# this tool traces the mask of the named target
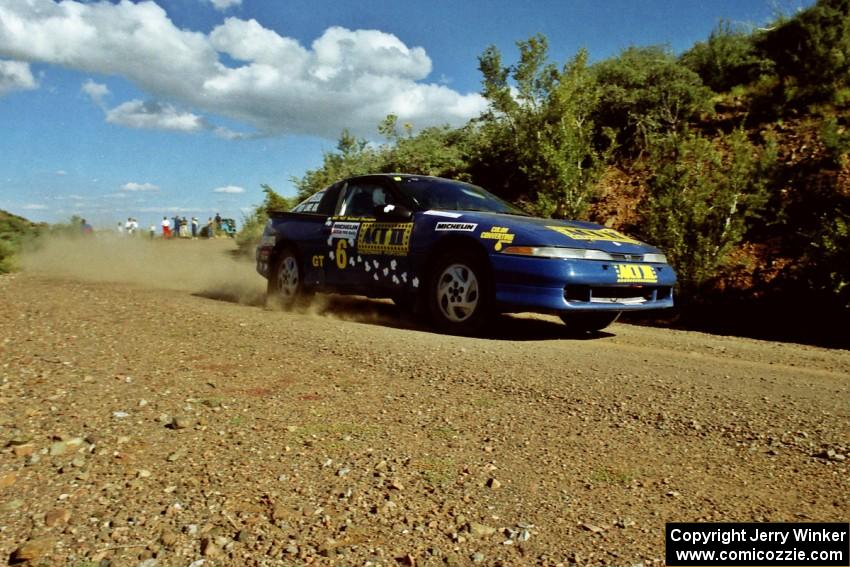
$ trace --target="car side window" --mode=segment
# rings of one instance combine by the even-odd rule
[[[333,215],[337,202],[342,184],[337,183],[324,191],[325,194],[322,199],[318,207],[317,212],[322,215],[329,216]]]
[[[344,199],[340,207],[339,215],[351,217],[368,217],[373,216],[375,207],[385,205],[393,202],[392,198],[387,192],[385,188],[377,184],[368,182],[355,182],[348,185]]]
[[[291,209],[291,212],[302,213],[315,213],[318,211],[320,204],[325,196],[327,190],[321,190],[311,195],[306,199]]]

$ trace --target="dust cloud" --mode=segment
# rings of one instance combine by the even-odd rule
[[[149,288],[182,291],[207,298],[246,305],[261,306],[265,304],[266,282],[255,270],[254,259],[236,255],[236,247],[231,239],[169,240],[101,235],[90,238],[47,237],[39,240],[22,254],[22,267],[25,271],[46,276],[82,281],[120,283]],[[404,318],[390,300],[370,299],[358,296],[342,296],[331,294],[315,294],[308,297],[291,310],[301,315],[404,328],[415,327],[415,323]]]
[[[236,256],[236,247],[231,239],[207,240],[151,240],[145,237],[110,237],[103,235],[90,238],[70,238],[50,237],[40,240],[22,254],[22,266],[25,271],[51,276],[87,281],[123,283],[152,288],[184,291],[210,298],[252,305],[262,305],[265,293],[265,280],[255,271],[252,259]]]

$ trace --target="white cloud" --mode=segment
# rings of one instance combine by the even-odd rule
[[[479,114],[487,105],[478,93],[462,94],[435,82],[423,82],[431,71],[431,61],[422,47],[409,47],[393,34],[375,30],[352,30],[331,26],[308,47],[250,20],[228,18],[208,34],[177,28],[163,9],[153,2],[81,3],[76,1],[32,0],[0,3],[0,57],[59,65],[87,72],[124,77],[146,93],[154,102],[128,101],[107,112],[113,122],[132,127],[152,127],[194,131],[213,128],[196,113],[202,112],[238,120],[262,135],[297,133],[336,138],[344,127],[359,135],[373,136],[380,121],[390,112],[419,128],[446,123],[457,125]],[[105,96],[105,91],[83,88],[96,102]],[[252,137],[224,129],[217,135],[233,138]],[[221,59],[223,53],[240,64],[229,68]]]
[[[45,210],[49,208],[45,205],[41,204],[26,204],[21,207],[24,210]]]
[[[240,6],[243,0],[210,0],[210,3],[218,10],[223,11],[235,6]]]
[[[159,186],[149,183],[144,183],[128,182],[121,186],[121,190],[129,192],[155,192],[160,190]]]
[[[240,194],[245,192],[244,188],[237,186],[230,185],[216,188],[211,191],[215,193],[234,194]]]
[[[68,173],[64,170],[57,170],[55,173],[56,176],[66,176],[67,174]]]
[[[103,99],[111,93],[107,86],[88,79],[81,87],[81,91],[88,95],[104,112],[107,122],[134,128],[142,128],[172,130],[191,132],[195,132],[206,129],[214,129],[203,118],[190,112],[181,112],[172,105],[155,101],[145,101],[133,100],[122,104],[112,109],[108,109]],[[219,127],[215,133],[227,139],[234,139],[239,138],[240,134]],[[220,135],[218,130],[223,131]]]
[[[268,136],[260,132],[246,133],[234,131],[225,127],[213,127],[213,131],[214,135],[220,138],[228,140],[235,140],[256,139]]]
[[[188,112],[181,112],[172,105],[151,101],[132,100],[106,111],[107,122],[135,128],[143,128],[172,130],[188,132],[195,132],[209,128],[201,116]]]
[[[17,61],[0,60],[0,96],[5,94],[14,90],[27,90],[34,89],[38,86],[32,74],[28,63]]]
[[[99,106],[103,106],[103,98],[110,94],[108,87],[104,84],[97,83],[90,79],[89,79],[82,85],[81,90],[86,94]]]

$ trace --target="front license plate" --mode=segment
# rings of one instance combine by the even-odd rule
[[[617,275],[617,283],[657,283],[658,277],[654,267],[649,265],[631,264],[615,264],[614,268]]]

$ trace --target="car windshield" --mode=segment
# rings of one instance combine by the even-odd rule
[[[461,182],[441,179],[409,177],[404,177],[396,181],[402,194],[409,198],[422,210],[479,211],[501,213],[528,216],[523,211],[493,195],[481,187]]]

